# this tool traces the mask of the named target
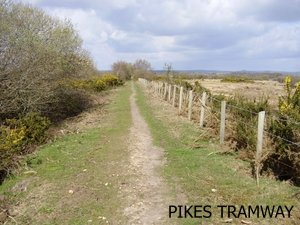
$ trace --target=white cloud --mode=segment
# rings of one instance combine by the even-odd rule
[[[190,68],[223,69],[272,69],[291,68],[300,70],[299,58],[300,43],[299,39],[300,19],[300,0],[291,0],[287,1],[277,0],[166,0],[101,0],[97,1],[91,0],[82,1],[76,0],[23,0],[23,2],[30,2],[47,10],[50,14],[71,19],[84,41],[84,46],[88,48],[100,68],[108,69],[113,62],[119,59],[133,61],[137,58],[144,58],[151,61],[155,69],[162,69],[164,62],[173,62],[174,68],[186,69]]]

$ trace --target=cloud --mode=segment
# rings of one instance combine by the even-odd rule
[[[235,11],[238,16],[246,16],[254,18],[258,20],[270,22],[300,22],[300,0],[291,0],[287,1],[275,0],[255,0],[249,1],[245,0],[241,0],[238,4],[235,4]]]
[[[44,9],[50,14],[63,18],[70,18],[84,41],[84,45],[91,53],[99,68],[108,69],[113,62],[119,59],[133,61],[137,58],[144,58],[150,61],[155,69],[162,69],[165,62],[172,62],[174,67],[178,69],[200,68],[213,69],[242,69],[255,70],[259,68],[265,70],[300,69],[299,59],[300,41],[298,41],[300,25],[300,0],[283,1],[279,0],[186,0],[101,0],[97,1],[91,0],[82,1],[76,0],[23,0],[23,2],[29,2]]]

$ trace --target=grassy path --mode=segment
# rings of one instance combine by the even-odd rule
[[[168,162],[164,169],[164,174],[168,181],[172,193],[179,194],[178,184],[188,199],[188,205],[211,205],[212,216],[208,219],[177,219],[180,224],[223,224],[229,218],[225,217],[221,219],[220,210],[215,206],[220,205],[234,205],[238,209],[241,205],[245,206],[268,205],[294,206],[291,219],[283,218],[285,219],[264,218],[260,215],[259,220],[253,216],[249,219],[242,216],[238,218],[231,217],[230,224],[239,224],[246,222],[253,224],[300,224],[300,201],[299,197],[300,189],[283,182],[279,182],[266,178],[261,179],[260,187],[256,187],[256,183],[251,174],[251,167],[248,163],[238,159],[233,155],[218,154],[220,147],[211,140],[199,140],[202,134],[196,125],[177,115],[177,111],[171,105],[152,96],[139,85],[137,102],[142,114],[149,125],[156,145],[165,149]],[[176,202],[176,204],[184,204],[184,202]]]
[[[126,184],[124,185],[123,192],[125,202],[127,202],[127,206],[124,210],[125,216],[126,214],[130,222],[127,224],[160,224],[164,225],[169,224],[175,224],[167,218],[168,212],[168,206],[171,201],[169,197],[169,192],[168,187],[161,175],[161,169],[165,163],[164,156],[164,150],[153,145],[152,137],[148,126],[144,119],[141,115],[136,103],[136,92],[134,87],[132,84],[132,95],[130,98],[131,113],[133,122],[133,125],[130,130],[128,150],[130,161],[124,174],[128,176],[132,175]]]
[[[129,97],[131,93],[130,86],[128,85],[115,90],[111,97],[112,102],[104,109],[108,112],[103,115],[99,115],[100,120],[96,121],[90,121],[93,127],[76,134],[67,135],[51,143],[44,146],[33,156],[28,159],[30,166],[29,170],[36,172],[27,174],[21,173],[21,175],[6,181],[0,188],[1,193],[11,196],[16,205],[14,209],[17,215],[12,219],[9,220],[7,224],[25,224],[36,225],[47,224],[51,225],[74,224],[126,224],[126,219],[121,210],[123,207],[124,202],[120,201],[118,194],[119,188],[128,178],[120,175],[123,169],[122,165],[128,164],[127,149],[126,143],[129,129],[132,124],[130,110]],[[26,186],[26,191],[22,191],[22,186]],[[94,113],[98,112],[96,109]]]

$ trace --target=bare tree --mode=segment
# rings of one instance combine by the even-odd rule
[[[113,73],[117,75],[120,79],[125,80],[129,80],[133,74],[133,65],[124,61],[118,61],[114,63],[113,62],[112,69]]]
[[[146,60],[142,59],[137,59],[139,60],[136,60],[133,66],[134,68],[134,75],[136,78],[139,77],[147,77],[152,74],[151,64]]]
[[[77,77],[93,67],[92,61],[86,51],[82,49],[82,42],[81,40],[69,21],[61,21],[48,15],[42,10],[27,5],[13,3],[7,0],[0,0],[0,119],[14,116],[32,111],[45,112],[48,110],[48,106],[57,100],[56,96],[60,88],[61,81],[66,78]]]

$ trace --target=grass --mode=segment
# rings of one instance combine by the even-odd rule
[[[244,161],[237,159],[235,155],[218,154],[220,147],[211,140],[204,140],[197,143],[200,147],[196,149],[190,147],[193,142],[201,135],[201,131],[193,124],[183,119],[178,117],[170,105],[154,100],[150,96],[146,96],[140,86],[137,86],[137,102],[140,108],[142,114],[149,125],[156,145],[164,148],[168,163],[164,170],[164,174],[175,194],[176,187],[179,185],[186,195],[188,199],[188,205],[196,204],[199,205],[211,205],[215,207],[222,204],[229,205],[245,206],[250,205],[294,205],[294,209],[292,215],[293,219],[260,219],[250,218],[251,224],[297,224],[300,218],[299,210],[300,206],[299,201],[293,195],[300,191],[300,189],[283,182],[279,182],[268,178],[261,178],[259,188],[256,184],[255,180],[251,175],[251,169],[250,164]],[[219,224],[225,221],[214,212],[212,218],[208,219],[179,219],[179,224]],[[232,224],[240,224],[242,219],[249,221],[249,219],[243,218],[233,220]],[[186,203],[178,202],[178,205]],[[218,190],[214,193],[212,189]]]
[[[53,224],[107,224],[106,221],[110,224],[119,224],[119,221],[127,221],[119,211],[122,206],[122,201],[117,194],[120,183],[127,177],[118,177],[122,170],[120,162],[126,163],[127,157],[127,146],[121,143],[126,143],[126,135],[131,124],[131,118],[129,100],[129,96],[131,92],[129,85],[118,89],[113,95],[111,104],[106,107],[107,113],[103,117],[100,123],[82,133],[67,135],[49,144],[42,146],[35,154],[28,157],[27,160],[28,169],[36,171],[36,175],[25,175],[24,173],[6,180],[0,188],[0,193],[10,197],[11,201],[17,205],[15,207],[19,214],[14,218],[19,224]],[[24,181],[28,183],[27,192],[10,191],[14,188]],[[16,223],[12,220],[6,224],[13,224]],[[68,193],[71,189],[74,193]]]

